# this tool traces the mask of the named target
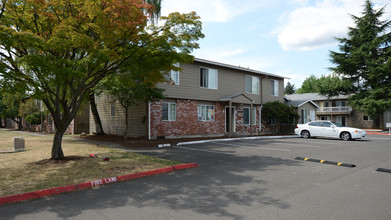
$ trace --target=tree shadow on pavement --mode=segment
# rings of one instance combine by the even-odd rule
[[[200,167],[123,182],[103,186],[98,188],[64,194],[42,199],[12,205],[0,208],[1,218],[11,219],[20,215],[37,215],[41,212],[48,212],[60,218],[73,218],[91,212],[101,212],[107,209],[126,207],[124,215],[130,215],[137,209],[157,208],[167,210],[172,213],[176,211],[192,213],[196,216],[211,216],[227,219],[245,219],[246,207],[252,207],[259,208],[263,206],[273,206],[279,209],[287,209],[291,206],[288,203],[272,197],[268,194],[269,184],[262,177],[262,171],[283,169],[287,166],[302,166],[301,162],[293,160],[271,157],[258,156],[244,157],[192,151],[187,151],[182,149],[146,151],[145,154],[178,161],[178,154],[181,162],[199,162]]]

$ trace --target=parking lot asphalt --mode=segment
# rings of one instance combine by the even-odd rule
[[[386,219],[391,219],[391,192],[390,187],[391,173],[377,172],[377,168],[391,169],[391,136],[383,136],[369,135],[365,140],[345,141],[330,139],[305,139],[299,138],[246,140],[197,144],[158,149],[154,148],[135,150],[136,152],[186,163],[197,162],[201,167],[182,171],[108,185],[103,187],[36,200],[4,207],[0,207],[0,219],[179,219]],[[357,167],[345,167],[294,159],[300,157],[354,164]]]

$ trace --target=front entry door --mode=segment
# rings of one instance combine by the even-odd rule
[[[225,130],[228,134],[230,126],[229,113],[229,107],[225,107],[225,116],[226,114],[225,121],[225,128],[226,126]],[[232,107],[232,114],[231,116],[232,120],[234,126],[235,124],[235,109],[236,108]],[[235,125],[233,128],[233,132],[235,132]]]

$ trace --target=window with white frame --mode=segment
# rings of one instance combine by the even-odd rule
[[[279,96],[279,81],[277,80],[271,80],[271,95],[274,96]]]
[[[212,105],[198,105],[197,111],[198,117],[198,121],[214,121],[215,115],[215,107]]]
[[[344,116],[337,116],[336,118],[336,122],[341,125],[346,126],[347,124],[346,125],[347,120],[346,122],[346,117]]]
[[[373,121],[373,120],[370,116],[366,115],[364,115],[363,118],[364,121]]]
[[[163,103],[162,108],[162,120],[165,121],[176,121],[176,103]]]
[[[243,110],[243,122],[245,125],[249,125],[250,123],[250,107],[244,107]],[[255,125],[256,123],[256,109],[254,106],[252,109],[252,124]]]
[[[200,87],[205,88],[213,89],[217,89],[218,87],[218,70],[214,69],[200,67]]]
[[[110,112],[110,117],[115,117],[115,106],[113,105],[111,105]]]
[[[246,93],[259,94],[259,79],[258,77],[250,76],[247,75],[246,78],[245,87]]]
[[[171,70],[170,73],[170,78],[174,83],[174,85],[179,85],[179,78],[180,72],[178,71]],[[173,65],[176,67],[179,67],[179,63],[177,63]]]
[[[339,107],[346,106],[346,102],[343,100],[341,101],[336,101],[336,106]]]
[[[320,116],[320,120],[325,120],[329,121],[330,120],[330,116]]]

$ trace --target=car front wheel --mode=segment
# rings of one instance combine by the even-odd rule
[[[345,132],[341,133],[341,139],[345,141],[352,139],[351,138],[351,136],[349,132]]]
[[[304,138],[309,138],[310,136],[310,135],[309,131],[304,130],[304,131],[301,132],[301,136]]]

